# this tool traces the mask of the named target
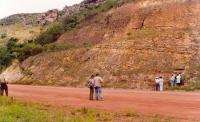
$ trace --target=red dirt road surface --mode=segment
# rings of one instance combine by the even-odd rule
[[[103,89],[103,94],[105,101],[88,101],[88,88],[73,88],[59,87],[37,86],[11,85],[9,85],[9,95],[14,97],[18,99],[21,99],[34,102],[40,102],[46,104],[63,106],[82,107],[90,108],[94,109],[105,110],[109,112],[114,112],[132,110],[138,112],[139,114],[147,116],[158,115],[166,117],[172,117],[177,119],[186,120],[200,120],[200,92],[162,92],[145,91],[127,90],[123,90]]]

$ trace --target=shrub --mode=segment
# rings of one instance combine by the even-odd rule
[[[13,50],[18,47],[17,44],[18,39],[14,38],[10,38],[7,43],[6,46],[8,51],[13,52],[11,51],[15,51]]]
[[[14,53],[14,51],[17,47],[17,39],[13,38],[12,38],[10,39],[9,39],[5,47],[0,47],[0,72],[10,64],[15,57],[13,51]]]
[[[102,5],[96,6],[92,8],[88,8],[76,14],[69,16],[65,17],[61,22],[57,22],[53,24],[46,30],[40,33],[38,37],[35,40],[36,43],[38,44],[45,45],[56,41],[59,37],[62,34],[66,31],[70,31],[76,27],[80,22],[88,18],[89,17],[94,15],[98,13],[106,11],[117,5],[118,5],[118,0],[106,0]]]
[[[38,54],[42,52],[43,52],[43,50],[44,48],[40,45],[32,43],[26,43],[22,45],[16,50],[17,56],[17,58],[21,60],[19,61],[22,61],[30,56],[33,56]]]
[[[64,28],[65,31],[69,31],[76,27],[80,22],[88,18],[89,17],[93,16],[101,12],[107,11],[108,10],[114,7],[115,6],[117,6],[118,2],[118,0],[106,0],[105,3],[102,4],[94,7],[92,8],[88,8],[84,10],[83,10],[80,12],[71,16],[67,16],[67,17],[63,19],[62,24]]]
[[[90,43],[89,43],[85,43],[83,44],[84,48],[90,48],[94,45]]]
[[[41,32],[37,38],[35,40],[36,44],[44,45],[47,44],[54,42],[58,39],[60,35],[64,33],[64,29],[62,24],[58,23],[55,23],[51,25],[46,29],[48,30]]]
[[[7,67],[11,62],[13,58],[11,54],[9,53],[5,47],[0,47],[0,73],[5,67],[6,69],[6,65]]]
[[[11,64],[12,60],[16,58],[20,60],[21,61],[22,61],[30,56],[32,56],[42,52],[44,48],[40,45],[39,44],[31,43],[18,44],[17,41],[19,41],[15,38],[10,38],[12,39],[9,39],[5,47],[0,47],[0,71],[1,71],[5,68]]]
[[[62,23],[65,31],[69,31],[76,27],[77,23],[78,25],[79,23],[80,20],[79,20],[77,15],[72,15],[74,16],[71,16],[64,18]]]
[[[1,35],[1,39],[3,39],[7,37],[7,33],[2,33]]]
[[[52,51],[65,50],[72,48],[76,47],[75,46],[75,45],[69,43],[59,42],[61,43],[57,43],[46,45],[45,47],[45,51]]]
[[[98,12],[103,12],[107,11],[112,8],[118,5],[118,1],[120,0],[106,0],[104,4],[99,6],[97,9]]]

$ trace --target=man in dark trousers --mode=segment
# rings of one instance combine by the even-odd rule
[[[3,96],[5,92],[6,96],[8,96],[8,88],[7,83],[5,78],[5,74],[2,74],[2,76],[0,80],[0,84],[1,88],[0,86],[1,90],[0,89],[1,93],[0,91],[1,95],[2,96]]]
[[[88,86],[90,91],[89,100],[93,100],[94,92],[94,75],[92,75],[89,80],[88,82]]]
[[[160,85],[159,78],[157,76],[155,79],[155,89],[156,91],[160,91]]]

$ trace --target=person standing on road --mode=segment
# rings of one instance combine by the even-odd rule
[[[158,91],[159,91],[159,86],[160,88],[159,83],[159,78],[157,76],[155,79],[155,90]]]
[[[181,82],[181,74],[179,73],[176,78],[176,82],[177,86],[180,86]]]
[[[88,82],[88,86],[90,90],[89,100],[93,100],[94,92],[94,75],[92,75],[89,80]]]
[[[8,88],[7,83],[5,78],[5,74],[2,74],[0,81],[1,91],[1,95],[3,96],[5,92],[6,97],[7,95],[8,97]]]
[[[103,100],[102,93],[102,85],[101,84],[103,83],[103,79],[98,75],[100,74],[96,74],[96,76],[94,78],[94,86],[95,90],[96,100]]]
[[[177,75],[173,74],[170,79],[170,83],[172,87],[176,85],[176,76]]]
[[[159,78],[159,81],[160,91],[163,91],[164,84],[164,80],[162,76]]]

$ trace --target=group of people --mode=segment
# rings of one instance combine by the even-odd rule
[[[171,78],[170,79],[169,86],[173,87],[178,86],[180,86],[184,84],[183,81],[183,79],[181,73],[177,73],[179,74],[172,74]],[[155,90],[158,91],[163,91],[164,87],[164,80],[162,76],[158,77],[156,77],[155,80]]]
[[[0,96],[6,95],[7,97],[8,95],[8,88],[7,83],[5,78],[5,74],[2,74],[1,78],[0,76]]]
[[[183,79],[181,73],[177,74],[172,74],[172,75],[170,79],[170,86],[174,87],[175,86],[179,86],[183,84],[184,84],[183,81]]]
[[[158,91],[163,91],[164,84],[164,80],[162,76],[158,77],[156,77],[155,80],[155,90]]]
[[[101,85],[103,82],[103,80],[98,73],[94,76],[93,74],[88,81],[88,85],[90,92],[89,96],[89,100],[93,100],[94,98],[94,92],[95,90],[95,94],[96,100],[103,100],[102,91],[102,87],[101,89],[102,85]]]

